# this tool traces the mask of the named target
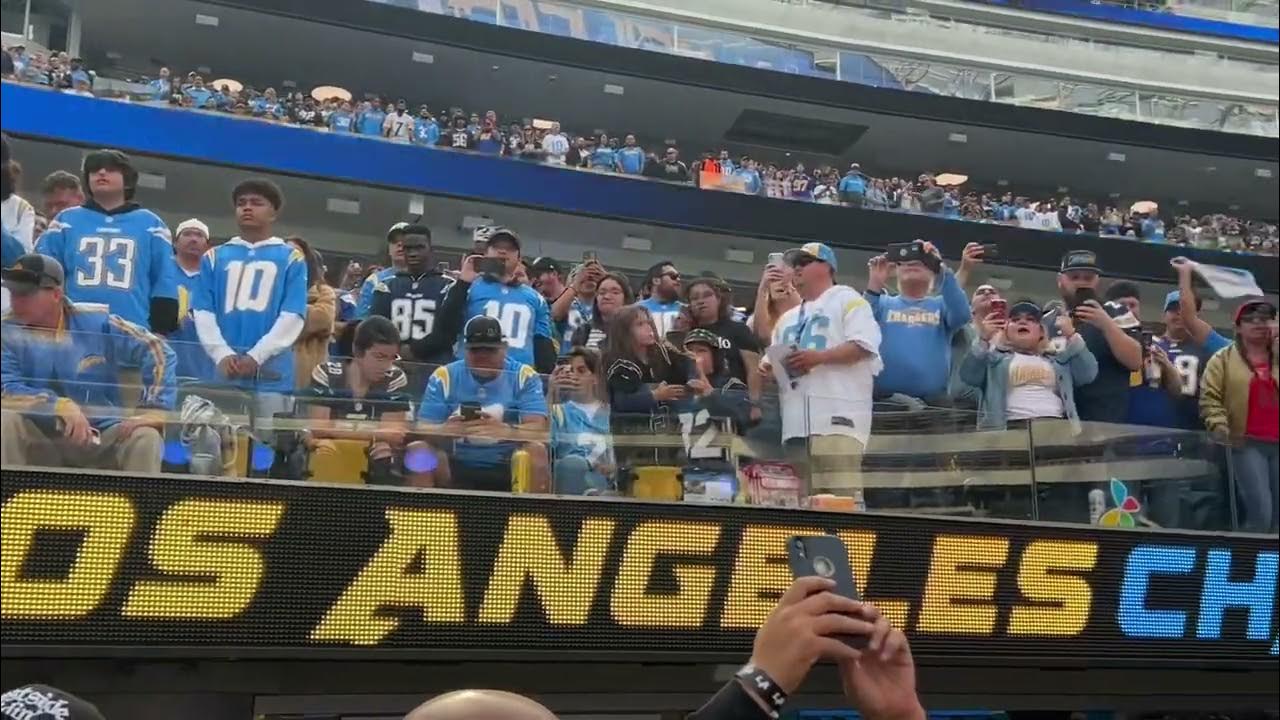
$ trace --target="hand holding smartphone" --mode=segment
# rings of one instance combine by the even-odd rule
[[[990,306],[990,311],[998,315],[1003,319],[1008,319],[1008,301],[1002,298],[992,299]]]
[[[794,536],[788,540],[788,560],[794,577],[819,576],[836,582],[835,593],[857,601],[861,600],[849,562],[847,548],[839,537],[832,535]],[[836,637],[852,647],[860,649],[866,646],[869,637],[842,635]]]

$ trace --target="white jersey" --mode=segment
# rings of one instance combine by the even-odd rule
[[[387,115],[383,124],[384,135],[393,142],[409,143],[412,137],[415,121],[413,116],[407,113],[401,114],[394,112]]]
[[[1037,220],[1039,213],[1033,208],[1022,207],[1015,210],[1015,217],[1018,223],[1019,227],[1026,229],[1035,229],[1039,227]]]
[[[837,285],[828,289],[814,301],[805,302],[783,314],[775,326],[771,345],[783,348],[795,347],[802,350],[824,350],[853,341],[873,355],[850,365],[824,364],[780,387],[783,439],[833,434],[853,436],[866,446],[871,430],[873,378],[884,368],[879,353],[881,333],[870,306],[860,294],[849,286]]]

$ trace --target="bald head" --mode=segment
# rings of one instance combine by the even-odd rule
[[[409,713],[404,720],[557,720],[555,715],[544,706],[531,699],[509,692],[493,690],[461,690],[444,694],[427,701]]]

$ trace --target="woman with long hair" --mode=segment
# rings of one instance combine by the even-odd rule
[[[775,323],[784,313],[800,304],[801,299],[792,282],[793,270],[783,262],[776,262],[766,265],[758,287],[752,315],[748,319],[748,324],[754,332],[759,342],[766,346],[772,342],[772,336]]]
[[[571,337],[571,346],[576,347],[584,347],[599,351],[605,348],[612,318],[625,307],[633,304],[635,299],[629,283],[625,276],[616,272],[607,274],[597,282],[591,321],[578,326]]]
[[[695,375],[688,356],[669,344],[659,335],[651,314],[644,308],[632,304],[617,312],[610,322],[604,355],[609,400],[614,413],[650,415],[664,407],[680,403],[689,397],[688,383]]]
[[[304,255],[308,276],[307,304],[304,327],[294,346],[296,387],[301,388],[308,386],[314,367],[328,359],[328,346],[333,334],[336,315],[336,291],[325,281],[323,261],[320,254],[301,237],[294,236],[287,238],[287,242]]]
[[[729,375],[753,386],[753,397],[759,398],[759,377],[756,371],[760,359],[761,345],[747,324],[732,319],[732,309],[728,286],[717,278],[695,278],[686,286],[685,296],[693,329],[699,328],[707,330],[719,339],[719,349],[727,360]]]

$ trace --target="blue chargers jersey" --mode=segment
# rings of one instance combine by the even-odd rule
[[[118,422],[120,418],[97,416],[92,409],[120,407],[118,368],[125,366],[139,368],[141,379],[140,407],[170,410],[174,407],[176,391],[174,354],[164,341],[141,326],[117,317],[101,304],[76,303],[64,310],[62,325],[56,331],[32,330],[7,314],[1,323],[0,368],[5,408],[25,413],[38,424],[50,423],[51,431],[54,416],[69,409],[71,402],[80,407],[95,428],[102,430]]]
[[[462,359],[437,368],[430,377],[418,413],[418,420],[438,424],[459,413],[462,403],[478,404],[485,414],[501,419],[508,424],[515,425],[531,417],[546,417],[547,409],[541,378],[533,368],[508,356],[501,372],[491,379],[477,379]],[[491,467],[507,464],[519,443],[475,437],[454,440],[453,456],[464,465]]]
[[[438,142],[440,135],[440,129],[438,125],[435,121],[422,118],[418,118],[415,123],[412,136],[414,144],[420,145],[433,146]]]
[[[572,337],[576,329],[581,325],[591,321],[594,311],[593,304],[586,302],[576,297],[572,302],[565,320],[555,322],[559,340],[559,355],[566,355],[572,348]]]
[[[384,111],[374,109],[365,112],[359,115],[358,122],[359,133],[364,135],[381,136],[383,124],[387,115]]]
[[[641,174],[644,168],[645,162],[645,155],[643,149],[637,146],[635,147],[624,147],[616,153],[617,160],[621,167],[622,172],[630,174]]]
[[[680,301],[663,302],[655,297],[651,297],[637,303],[637,305],[646,309],[652,316],[660,338],[675,327],[675,320],[685,305]]]
[[[601,463],[613,465],[613,457],[608,406],[598,402],[594,407],[573,401],[569,401],[552,406],[550,410],[550,431],[551,447],[554,460],[574,456],[581,457],[593,464]]]
[[[195,326],[192,310],[193,301],[198,293],[200,272],[189,273],[177,263],[175,259],[179,306],[178,329],[169,335],[167,339],[176,356],[178,377],[205,380],[211,380],[214,376],[214,367],[210,358],[201,345]]]
[[[244,353],[253,348],[271,329],[282,314],[292,313],[305,318],[307,289],[307,270],[303,254],[280,238],[273,238],[252,244],[237,237],[208,251],[202,260],[199,290],[193,309],[197,312],[208,312],[214,315],[224,340],[237,353]],[[292,347],[267,360],[260,370],[258,389],[284,392],[294,388],[294,360]],[[236,379],[238,383],[252,385],[252,380]]]
[[[351,113],[343,111],[335,111],[330,115],[328,124],[331,131],[335,132],[348,133],[353,132],[355,118]]]
[[[36,251],[53,257],[62,264],[65,274],[65,293],[71,301],[104,305],[124,320],[146,327],[150,326],[150,304],[153,297],[177,299],[177,292],[171,235],[167,225],[156,214],[133,203],[110,213],[91,205],[69,208],[59,213],[37,243]]]
[[[617,153],[612,148],[604,147],[599,147],[593,151],[589,157],[589,161],[590,167],[600,169],[615,170],[617,167]]]
[[[362,320],[368,317],[371,311],[374,294],[376,287],[387,282],[399,272],[393,267],[388,267],[368,275],[360,286],[356,303],[354,319]]]
[[[469,288],[464,319],[485,315],[497,319],[501,325],[508,347],[508,356],[518,362],[534,366],[534,338],[539,336],[553,339],[549,308],[545,300],[538,292],[528,285],[510,285],[485,278],[479,278]]]

